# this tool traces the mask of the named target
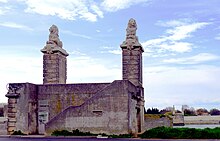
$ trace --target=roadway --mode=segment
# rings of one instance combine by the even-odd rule
[[[106,138],[108,139],[102,138],[86,137],[0,137],[0,141],[145,141],[143,140],[148,141],[190,141],[189,139],[177,139],[179,140],[175,139],[140,139],[136,138],[132,139],[119,138],[115,139],[117,138],[112,139],[114,138]],[[203,139],[195,140],[195,139],[191,141],[216,141],[217,140],[207,139]]]

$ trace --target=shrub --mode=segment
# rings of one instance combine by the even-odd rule
[[[93,134],[89,132],[82,132],[77,129],[76,130],[72,130],[72,132],[65,130],[60,130],[62,131],[58,130],[53,131],[51,135],[54,136],[95,136],[98,134]]]
[[[3,117],[4,116],[4,112],[3,108],[0,108],[0,117]]]
[[[116,135],[112,134],[114,135],[110,135],[107,137],[114,138],[132,138],[133,135],[131,134],[124,134]]]
[[[147,131],[140,135],[141,138],[152,138],[173,139],[220,139],[220,128],[209,129],[209,128],[204,129],[186,128],[176,128],[160,127],[156,127],[158,128],[151,129]]]
[[[77,129],[76,130],[72,130],[72,132],[65,130],[58,130],[52,131],[54,132],[50,135],[55,136],[96,136],[98,135],[107,136],[111,138],[131,138],[132,136],[132,134],[128,134],[112,135],[107,135],[103,133],[98,134],[94,134],[89,132],[82,132]]]
[[[210,115],[220,115],[220,110],[213,108],[215,109],[211,109],[210,111]]]
[[[11,134],[14,135],[27,135],[25,134],[20,130],[16,131],[15,131]]]
[[[54,130],[56,131],[52,131],[54,132],[50,135],[55,136],[71,136],[72,134],[73,133],[66,130],[60,130],[62,131],[56,130]]]

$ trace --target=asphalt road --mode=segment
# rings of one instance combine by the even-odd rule
[[[73,137],[75,138],[67,137],[63,137],[65,138],[59,137],[55,138],[55,137],[38,138],[34,137],[35,138],[29,137],[6,137],[4,138],[3,136],[1,139],[0,137],[0,141],[140,141],[140,139],[113,139],[109,138],[105,139],[101,138],[81,138]]]
[[[43,138],[39,138],[33,137],[35,138],[29,137],[9,137],[4,138],[0,138],[0,141],[140,141],[140,139],[113,139],[109,138],[105,139],[99,138],[100,139],[96,138],[77,138],[73,137],[75,138],[66,137],[62,138],[63,137],[53,138],[55,137],[50,138],[50,137]]]
[[[73,137],[75,138],[67,137],[57,137],[59,138],[52,137],[48,137],[44,138],[40,137],[41,138],[35,137],[0,137],[0,141],[143,141],[144,139],[115,139],[107,138],[109,139],[104,139],[98,138],[100,139],[94,138],[81,138]],[[177,140],[173,139],[172,140],[166,139],[146,139],[146,141],[191,141],[187,139],[188,140],[181,139]],[[215,140],[205,139],[199,140],[192,140],[195,141],[217,141]]]

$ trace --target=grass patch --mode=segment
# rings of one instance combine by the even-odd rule
[[[171,120],[172,119],[170,115],[168,114],[144,114],[144,117],[149,119],[153,119],[157,120],[155,119],[165,118],[169,118]]]
[[[153,119],[157,119],[161,118],[162,114],[145,114],[144,117],[147,118]],[[163,116],[164,116],[164,115],[163,114]]]
[[[77,129],[76,130],[72,130],[72,132],[65,130],[60,130],[62,131],[57,130],[53,131],[54,132],[50,135],[55,136],[95,136],[98,134],[93,134],[89,132],[82,132]]]
[[[51,135],[54,136],[96,136],[100,135],[102,136],[106,136],[110,138],[131,138],[132,136],[131,134],[127,134],[113,135],[109,135],[102,133],[98,134],[94,134],[89,132],[82,132],[77,129],[76,130],[72,130],[72,132],[65,130],[57,130],[53,131]]]
[[[170,139],[220,139],[220,128],[218,127],[213,129],[207,128],[203,129],[187,128],[176,128],[162,127],[158,127],[146,131],[142,134],[139,136],[142,138],[153,138]]]

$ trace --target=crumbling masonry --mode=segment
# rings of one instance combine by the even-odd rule
[[[93,83],[71,84],[66,84],[67,74],[67,59],[68,53],[63,48],[62,42],[59,38],[58,28],[54,25],[49,29],[50,32],[49,39],[46,43],[46,45],[41,51],[43,54],[43,84],[41,85],[26,83],[10,83],[8,92],[5,97],[8,97],[8,126],[7,130],[9,134],[19,130],[27,134],[50,134],[55,130],[69,130],[78,129],[82,131],[89,131],[93,133],[120,134],[126,134],[131,133],[135,134],[144,130],[144,89],[142,83],[142,57],[143,49],[136,35],[137,26],[134,19],[130,19],[126,30],[127,32],[125,41],[121,44],[122,54],[122,67],[123,80],[116,80],[111,83]]]

